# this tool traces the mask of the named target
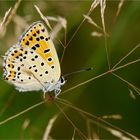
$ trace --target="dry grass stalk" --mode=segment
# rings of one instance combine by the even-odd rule
[[[116,14],[116,18],[118,16],[122,7],[124,3],[124,0],[120,0],[119,5],[118,3],[118,8]]]
[[[92,4],[91,3],[91,7],[89,11],[91,12],[99,5],[100,1],[101,0],[94,0]]]
[[[123,57],[120,59],[120,61],[115,64],[112,69],[116,68],[121,62],[122,62],[130,55],[137,49],[140,47],[140,43],[137,45],[130,51]]]
[[[72,137],[72,140],[76,139],[74,138],[75,136],[75,131],[76,133],[75,127],[74,129]]]
[[[6,31],[6,28],[4,28],[5,26],[4,25],[11,11],[11,7],[8,11],[6,11],[5,15],[2,21],[1,20],[0,29],[0,38],[4,36]]]
[[[3,37],[5,34],[6,33],[6,28],[8,25],[11,22],[12,19],[15,15],[17,10],[20,4],[21,0],[17,0],[17,1],[11,11],[11,8],[5,14],[4,18],[3,19],[1,26],[0,26],[0,32],[4,32],[3,34],[2,33],[0,37]],[[5,31],[5,32],[4,31]]]
[[[44,134],[43,136],[43,140],[47,140],[51,137],[49,136],[53,126],[58,116],[58,114],[57,114],[53,116],[49,121]]]
[[[4,16],[2,21],[1,22],[0,26],[2,29],[2,25],[3,27],[11,11],[11,9],[10,7],[8,11],[6,11],[5,16]]]
[[[88,139],[91,139],[91,133],[90,120],[88,119],[86,119],[86,123],[87,131],[87,135]]]

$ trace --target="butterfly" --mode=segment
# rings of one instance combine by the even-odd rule
[[[57,96],[61,91],[61,86],[65,84],[65,80],[63,76],[59,76],[61,75],[61,72],[60,65],[56,50],[49,34],[43,23],[44,22],[39,21],[34,23],[33,23],[21,36],[17,43],[17,44],[12,47],[5,53],[3,66],[4,72],[3,76],[5,80],[14,85],[15,85],[16,89],[22,92],[29,91],[35,91],[42,90],[44,93],[54,91],[55,95]]]

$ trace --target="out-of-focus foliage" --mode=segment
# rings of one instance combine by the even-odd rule
[[[72,102],[74,107],[77,107],[99,117],[106,116],[110,116],[114,114],[119,114],[123,119],[113,119],[110,117],[105,117],[105,120],[118,127],[140,138],[139,129],[140,131],[140,115],[139,110],[140,102],[140,98],[138,94],[131,85],[118,78],[111,74],[105,74],[105,75],[70,91],[63,94],[59,97],[71,102]],[[25,29],[32,23],[41,19],[33,5],[37,5],[44,15],[58,17],[58,16],[65,17],[67,21],[67,41],[68,43],[73,34],[79,26],[85,15],[89,10],[92,2],[88,0],[84,1],[49,1],[45,0],[37,1],[30,0],[32,1],[21,1],[15,15],[7,26],[5,35],[0,38],[0,54],[3,55],[11,46],[17,42],[19,37]],[[106,58],[105,43],[105,38],[103,37],[90,36],[92,32],[104,33],[102,31],[86,21],[82,25],[66,49],[63,61],[61,65],[62,75],[68,73],[85,68],[93,67],[93,70],[68,77],[67,81],[62,90],[63,91],[96,76],[108,71],[108,67]],[[106,8],[104,17],[105,19],[106,32],[108,33],[107,42],[110,64],[112,68],[116,63],[136,46],[140,41],[140,1],[125,1],[121,7],[119,15],[117,17],[116,15],[118,8],[119,0],[117,1],[106,1]],[[51,104],[45,103],[19,116],[12,120],[0,125],[0,139],[42,139],[49,121],[54,115],[60,112],[58,117],[53,124],[51,134],[50,132],[50,137],[56,139],[72,139],[74,129],[71,124],[65,117],[61,111],[56,105],[54,100]],[[13,86],[8,84],[1,78],[0,83],[0,122],[12,116],[37,103],[42,101],[42,92],[19,93]],[[107,131],[107,125],[104,129],[101,127],[102,123],[97,119],[92,119],[95,123],[91,125],[87,129],[88,119],[83,117],[79,112],[72,109],[59,103],[60,106],[63,110],[83,134],[87,136],[90,128],[90,133],[94,138],[107,139],[116,139],[116,136]],[[139,78],[140,63],[138,62],[115,71],[115,73],[123,78],[137,87],[140,87],[140,76]],[[0,1],[0,21],[2,21],[6,11],[16,3],[16,1]],[[132,61],[139,59],[140,55],[140,49],[138,48],[127,58],[119,65],[125,65]],[[100,5],[91,13],[90,17],[101,27],[102,27],[100,12]],[[57,47],[60,59],[61,58],[63,47],[55,40],[54,42]],[[61,30],[57,37],[64,43],[64,30]],[[75,138],[81,139],[80,135],[75,129]],[[2,64],[0,73],[2,77]],[[51,23],[53,27],[55,23]],[[98,134],[95,138],[94,134]]]

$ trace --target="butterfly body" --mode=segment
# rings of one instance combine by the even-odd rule
[[[53,43],[50,37],[48,32],[43,23],[39,21],[32,24],[23,34],[20,38],[17,44],[15,45],[6,52],[4,59],[4,77],[9,83],[14,84],[19,91],[25,91],[42,90],[45,92],[54,90],[57,93],[61,91],[60,88],[65,82],[64,79],[62,84],[61,80],[62,81],[60,76],[61,74],[60,66],[57,54]]]

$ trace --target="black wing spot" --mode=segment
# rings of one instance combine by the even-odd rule
[[[35,69],[35,73],[36,72],[39,70]]]
[[[29,39],[31,42],[33,39],[32,35]]]
[[[50,49],[46,49],[45,51],[44,49],[44,53],[46,53],[50,51]]]
[[[42,29],[42,32],[46,31],[44,30],[46,29]]]
[[[35,59],[33,58],[30,60],[35,61]]]
[[[30,49],[36,50],[36,47],[34,46]]]
[[[38,48],[41,46],[38,44],[34,45]]]
[[[18,74],[19,75],[21,75],[20,71]]]
[[[23,59],[26,59],[28,57],[24,56]]]
[[[13,52],[17,53],[19,51],[16,50]]]
[[[27,54],[29,52],[25,51],[24,54]]]
[[[48,58],[48,61],[52,61],[52,58]]]
[[[44,39],[46,40],[47,41],[51,38],[49,37]]]
[[[20,67],[18,67],[17,70],[20,71]]]
[[[48,74],[48,71],[45,71],[45,74]]]
[[[29,45],[29,41],[28,41],[24,44]]]
[[[54,69],[54,66],[51,66],[52,69]]]
[[[23,56],[22,52],[19,56]]]
[[[39,30],[36,31],[39,35],[40,31]]]
[[[36,41],[39,41],[41,39],[37,38],[36,37]]]
[[[45,64],[42,62],[41,65],[42,66]]]
[[[40,74],[40,77],[44,75]]]
[[[38,58],[38,55],[35,55],[35,58]]]
[[[44,37],[42,36],[40,36],[40,39],[44,39]]]
[[[34,33],[33,36],[36,37],[36,33]]]

